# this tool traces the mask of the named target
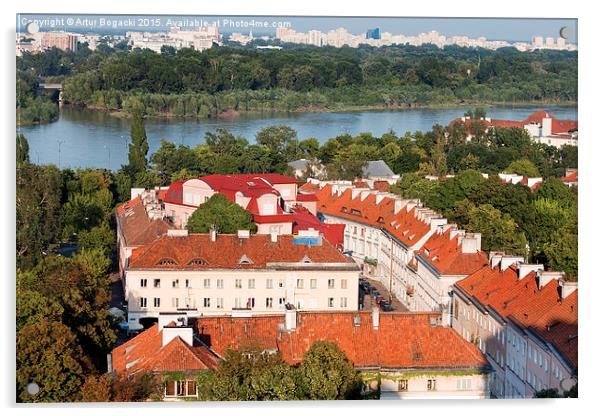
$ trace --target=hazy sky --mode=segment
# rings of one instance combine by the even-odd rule
[[[358,34],[375,27],[396,34],[412,35],[433,30],[447,36],[456,35],[465,35],[473,38],[483,36],[490,40],[530,41],[533,35],[558,37],[560,28],[566,25],[570,30],[571,35],[568,41],[577,44],[577,19],[546,19],[528,18],[521,19],[493,18],[426,18],[358,17],[312,17],[206,16],[197,15],[185,16],[149,15],[144,16],[118,15],[47,15],[23,14],[17,16],[17,30],[24,31],[24,24],[30,20],[38,20],[42,30],[69,30],[79,32],[90,32],[101,33],[112,32],[164,30],[178,21],[184,29],[190,29],[197,25],[218,22],[221,33],[237,32],[248,33],[251,29],[254,34],[269,34],[274,33],[276,25],[283,23],[290,24],[293,29],[304,32],[313,29],[325,31],[342,27],[353,33]],[[252,24],[257,23],[267,22],[267,28]]]

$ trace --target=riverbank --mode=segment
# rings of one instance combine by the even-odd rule
[[[558,102],[544,101],[533,101],[529,102],[454,102],[446,103],[390,105],[351,105],[341,104],[334,106],[326,106],[310,105],[288,110],[268,109],[262,110],[226,109],[211,117],[201,117],[197,115],[178,115],[173,112],[153,112],[145,114],[145,118],[158,119],[192,120],[213,119],[236,119],[242,115],[253,116],[274,116],[292,114],[315,113],[340,113],[398,111],[417,109],[450,109],[483,107],[487,112],[487,108],[499,107],[506,108],[522,108],[529,107],[535,109],[550,107],[576,108],[578,103],[571,101]],[[74,107],[107,113],[113,117],[125,119],[131,118],[131,112],[123,109],[107,109],[103,107],[93,105],[87,106],[78,105]]]

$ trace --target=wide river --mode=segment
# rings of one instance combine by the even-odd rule
[[[299,139],[314,137],[323,142],[338,135],[347,133],[355,135],[365,131],[380,136],[391,129],[399,135],[409,132],[430,130],[434,124],[446,125],[455,118],[463,115],[467,108],[454,107],[438,109],[411,109],[395,111],[371,111],[336,113],[308,113],[257,115],[243,115],[232,120],[216,119],[208,120],[178,119],[146,119],[145,123],[150,149],[149,155],[157,149],[162,139],[191,146],[204,142],[205,132],[212,132],[221,127],[228,129],[236,135],[244,136],[251,143],[255,141],[255,134],[266,126],[282,124],[288,125],[297,131]],[[130,133],[130,120],[114,117],[104,112],[74,108],[63,108],[58,121],[45,125],[22,127],[16,130],[25,134],[30,146],[30,161],[44,165],[51,163],[61,167],[85,167],[117,169],[127,162],[127,145]],[[538,109],[531,107],[490,107],[486,110],[489,117],[501,119],[521,120]],[[551,114],[562,119],[577,119],[577,107],[545,107]]]

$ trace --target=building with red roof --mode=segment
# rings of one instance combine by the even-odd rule
[[[578,184],[578,169],[566,169],[566,171],[565,176],[561,177],[560,180],[568,186],[570,187],[579,185]]]
[[[454,289],[452,326],[463,337],[479,346],[490,362],[495,371],[491,381],[491,391],[494,396],[510,398],[531,397],[539,390],[553,388],[559,391],[575,383],[572,377],[577,368],[578,349],[577,290],[576,283],[565,281],[563,272],[544,271],[542,265],[524,264],[522,257],[506,256],[502,253],[490,253],[490,263],[455,284]]]
[[[341,181],[325,182],[311,179],[299,189],[303,192],[313,192],[318,199],[318,215],[328,224],[341,224],[345,226],[343,246],[362,266],[364,275],[378,280],[411,311],[440,311],[449,309],[451,288],[456,281],[467,276],[487,263],[487,257],[480,249],[480,234],[467,234],[453,225],[447,224],[447,220],[429,208],[423,207],[420,201],[403,199],[397,195],[373,189],[360,182]],[[449,322],[449,312],[445,319]]]
[[[298,235],[259,235],[242,231],[237,234],[219,234],[214,231],[208,234],[189,234],[184,230],[173,230],[149,244],[135,249],[129,259],[125,274],[125,291],[128,304],[128,323],[131,328],[140,328],[155,323],[163,312],[185,318],[216,314],[249,314],[284,313],[284,307],[288,302],[301,310],[357,310],[359,266],[348,256],[344,255],[316,230],[301,230]]]
[[[154,326],[112,352],[114,371],[133,374],[142,369],[178,371],[183,372],[182,383],[190,382],[196,379],[186,375],[215,365],[215,357],[222,358],[229,349],[257,348],[267,353],[280,353],[284,361],[291,365],[300,364],[306,351],[317,341],[329,341],[337,344],[360,373],[367,387],[380,393],[382,399],[431,398],[489,398],[488,381],[491,368],[479,349],[463,339],[451,328],[442,326],[439,313],[393,313],[381,314],[376,307],[372,312],[349,311],[345,312],[301,311],[289,306],[285,314],[253,316],[201,316],[192,321],[191,327]],[[168,352],[176,348],[183,354],[176,356]],[[171,355],[171,363],[165,362]]]
[[[530,135],[533,141],[553,146],[560,148],[565,145],[578,146],[578,122],[575,120],[560,120],[544,110],[540,110],[519,121],[505,120],[500,120],[488,118],[473,119],[466,116],[452,120],[449,125],[461,123],[467,127],[468,141],[479,132],[485,132],[488,128],[493,127],[511,128],[512,127],[525,129]]]

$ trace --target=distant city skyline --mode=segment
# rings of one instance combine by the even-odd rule
[[[226,16],[190,15],[104,15],[82,14],[18,14],[17,19],[17,31],[23,32],[28,21],[34,20],[40,22],[40,30],[63,30],[81,33],[108,33],[123,34],[127,31],[165,31],[174,26],[174,22],[183,22],[182,30],[191,30],[197,25],[203,25],[218,22],[220,33],[236,32],[273,35],[278,24],[284,24],[291,28],[301,32],[312,30],[326,31],[343,28],[354,34],[364,33],[369,29],[379,28],[381,32],[389,32],[394,34],[413,35],[426,32],[436,31],[445,36],[453,36],[484,37],[490,40],[523,41],[530,42],[533,36],[553,37],[558,38],[561,27],[568,27],[570,32],[567,42],[577,44],[578,34],[577,19],[509,18],[455,18],[401,17],[357,17],[273,16]],[[105,19],[103,25],[99,24],[101,19]],[[267,25],[257,24],[267,21]]]

